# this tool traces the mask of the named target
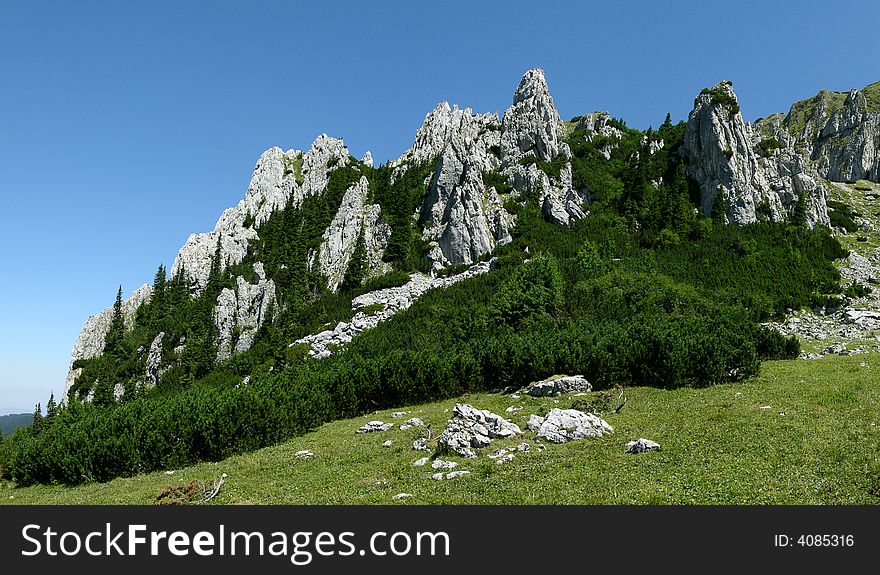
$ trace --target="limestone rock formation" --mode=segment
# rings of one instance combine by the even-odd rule
[[[588,142],[592,142],[599,137],[605,138],[604,144],[601,145],[600,150],[606,159],[610,159],[613,150],[621,139],[623,135],[622,131],[612,124],[612,116],[607,112],[596,112],[579,117],[572,129],[578,131]]]
[[[368,277],[380,276],[391,271],[391,265],[381,260],[391,232],[391,227],[381,219],[379,204],[366,204],[369,191],[367,178],[363,175],[358,183],[349,188],[344,195],[339,210],[330,225],[325,231],[318,253],[318,259],[321,273],[327,278],[328,288],[334,291],[340,286],[357,245],[359,238],[363,237],[366,254],[366,262],[369,270]]]
[[[323,134],[314,141],[308,152],[291,150],[284,152],[275,146],[263,153],[257,163],[246,195],[237,205],[224,211],[212,232],[192,234],[181,248],[172,267],[172,276],[183,270],[197,295],[205,287],[219,241],[221,265],[226,266],[240,263],[247,253],[248,244],[259,237],[255,229],[274,212],[284,207],[290,199],[296,207],[305,198],[325,191],[330,172],[333,168],[348,164],[349,153],[343,141]]]
[[[567,393],[578,392],[587,392],[592,390],[592,386],[584,376],[580,375],[569,376],[565,375],[551,377],[543,380],[530,383],[522,392],[535,397],[554,396]]]
[[[253,274],[251,278],[236,277],[236,289],[224,288],[218,297],[213,316],[219,334],[218,343],[217,362],[223,361],[232,355],[250,349],[257,331],[277,308],[275,282],[267,278],[262,263],[258,262],[253,265]]]
[[[61,403],[66,403],[69,390],[82,369],[73,369],[73,363],[80,359],[86,359],[98,356],[103,352],[105,344],[105,338],[109,330],[113,315],[113,305],[89,318],[75,341],[71,354],[71,359]],[[122,312],[126,329],[131,329],[135,313],[140,305],[149,301],[152,294],[152,286],[145,284],[133,292],[122,304]]]
[[[699,184],[701,192],[701,207],[704,215],[711,215],[714,209],[724,209],[724,217],[727,222],[737,225],[753,223],[763,216],[775,222],[805,217],[807,225],[828,224],[829,220],[825,200],[826,192],[817,173],[792,146],[759,153],[761,136],[743,122],[731,82],[723,81],[697,95],[695,106],[688,119],[682,153],[686,157],[688,175]]]
[[[490,444],[492,438],[506,438],[521,434],[521,429],[516,425],[500,416],[486,410],[480,410],[468,404],[456,404],[453,410],[453,417],[448,421],[445,429],[438,438],[438,445],[464,457],[475,458],[477,454],[470,448],[481,448]]]
[[[162,372],[161,368],[163,357],[163,340],[165,336],[165,332],[160,332],[151,343],[146,361],[145,372],[144,387],[148,389],[158,386]]]
[[[787,134],[791,134],[797,147],[805,157],[811,158],[820,176],[833,181],[853,181],[861,179],[880,182],[880,82],[876,82],[861,90],[853,89],[848,92],[831,92],[824,90],[811,99],[795,103],[780,124]]]
[[[537,433],[537,437],[556,443],[564,443],[571,440],[602,436],[613,431],[612,426],[594,414],[586,413],[572,409],[562,409],[554,408],[545,416],[532,415],[528,422],[528,428]]]
[[[560,118],[550,93],[542,69],[533,69],[526,72],[515,93],[513,104],[505,113],[503,119],[500,150],[502,172],[521,197],[530,194],[537,195],[545,215],[557,224],[568,225],[571,221],[583,218],[586,214],[583,207],[588,198],[586,190],[573,190],[569,147],[564,142],[565,125]],[[547,171],[539,169],[540,162],[559,165],[558,176],[553,168]]]

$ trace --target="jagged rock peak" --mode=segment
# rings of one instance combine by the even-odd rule
[[[456,105],[451,107],[448,102],[443,101],[427,114],[421,127],[417,130],[414,140],[413,145],[398,158],[390,163],[394,167],[401,166],[406,163],[418,164],[436,158],[446,147],[455,135],[472,139],[481,131],[500,129],[500,122],[497,113],[474,114],[470,108],[461,109]]]
[[[93,358],[103,353],[106,338],[113,316],[113,305],[99,313],[89,317],[74,344],[71,354],[71,360],[62,397],[62,403],[67,401],[68,392],[82,369],[74,369],[73,364],[76,360]],[[152,286],[145,284],[134,291],[122,304],[122,313],[126,330],[132,328],[135,314],[140,305],[149,301],[153,291]]]
[[[262,154],[257,162],[245,197],[234,207],[225,209],[212,232],[192,234],[181,248],[172,266],[171,272],[173,277],[183,268],[197,295],[206,285],[215,251],[219,240],[222,266],[239,264],[246,255],[249,242],[258,238],[256,228],[278,210],[283,208],[291,199],[296,207],[306,197],[322,193],[327,185],[330,172],[337,167],[346,166],[349,160],[349,153],[343,140],[320,134],[306,152],[291,150],[284,152],[278,147],[270,148]]]
[[[818,175],[793,147],[788,146],[769,154],[759,153],[761,136],[743,122],[737,98],[730,81],[722,81],[708,90],[704,90],[696,97],[694,108],[688,119],[682,152],[688,161],[688,175],[700,185],[702,210],[706,216],[723,209],[726,222],[738,225],[753,223],[763,216],[775,221],[789,220],[801,217],[801,210],[808,225],[827,224],[828,218],[824,188]]]
[[[526,72],[515,93],[512,106],[505,112],[502,123],[501,158],[503,167],[513,165],[525,156],[532,155],[548,162],[561,153],[564,145],[563,140],[564,124],[559,115],[549,91],[543,70],[535,68]]]

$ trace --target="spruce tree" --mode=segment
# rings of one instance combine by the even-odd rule
[[[166,270],[164,265],[160,264],[156,272],[154,279],[152,300],[153,318],[154,323],[163,318],[167,310],[166,279]]]
[[[31,431],[34,436],[38,435],[41,431],[43,427],[43,418],[41,410],[41,404],[37,403],[35,407],[32,424],[31,427]]]
[[[44,422],[46,427],[50,426],[54,420],[57,414],[58,409],[56,402],[54,398],[54,392],[52,392],[49,399],[47,403],[47,410],[45,420]]]
[[[363,282],[366,278],[369,268],[367,257],[364,233],[364,228],[361,227],[360,233],[356,242],[354,250],[350,259],[341,284],[341,290],[348,290],[360,287]]]
[[[124,320],[122,312],[122,289],[120,284],[113,308],[113,314],[110,326],[106,335],[104,352],[116,356],[120,355],[122,351],[122,341],[124,334]]]

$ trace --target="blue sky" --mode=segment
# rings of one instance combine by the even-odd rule
[[[0,242],[3,252],[0,286],[0,413],[32,410],[34,404],[62,391],[71,347],[86,318],[111,304],[120,283],[126,294],[151,280],[160,262],[168,266],[190,233],[211,230],[220,212],[243,197],[256,159],[269,146],[304,149],[322,132],[344,139],[355,156],[369,149],[378,162],[395,157],[408,147],[425,114],[443,99],[481,112],[504,111],[524,70],[542,66],[563,118],[603,109],[639,128],[659,125],[668,111],[675,121],[685,119],[699,90],[722,79],[732,79],[746,120],[780,111],[823,88],[846,90],[880,80],[876,27],[880,10],[875,3],[686,1],[570,2],[275,2],[145,2],[0,0]]]

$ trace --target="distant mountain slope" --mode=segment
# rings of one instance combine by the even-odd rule
[[[9,435],[16,429],[20,427],[26,426],[31,424],[33,419],[33,414],[13,414],[0,416],[0,430],[2,430],[3,435]]]

